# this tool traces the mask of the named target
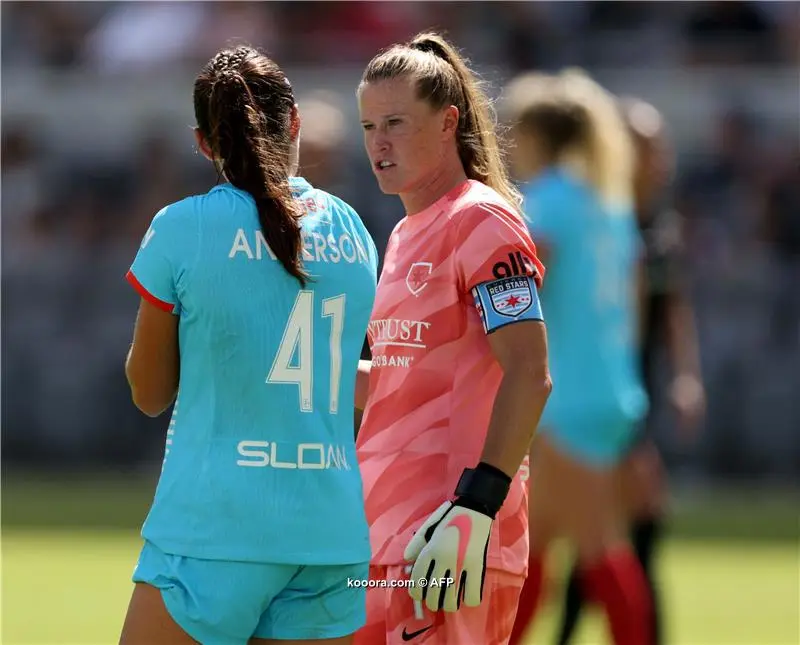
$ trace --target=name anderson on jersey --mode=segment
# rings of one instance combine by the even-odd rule
[[[327,237],[316,231],[308,232],[303,230],[303,260],[311,262],[326,262],[336,263],[340,262],[369,264],[369,259],[367,251],[358,237],[352,237],[346,233],[342,233],[337,239],[330,233]],[[246,232],[243,228],[239,228],[234,237],[228,257],[232,260],[241,254],[249,260],[261,260],[268,256],[273,260],[277,259],[269,247],[261,230]]]

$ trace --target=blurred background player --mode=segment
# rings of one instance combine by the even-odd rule
[[[704,409],[705,398],[702,382],[696,329],[683,275],[682,256],[683,250],[681,222],[678,212],[666,206],[668,185],[672,177],[674,164],[665,135],[664,119],[655,107],[639,99],[627,98],[620,101],[620,108],[633,136],[636,154],[634,185],[636,212],[643,242],[645,270],[640,308],[641,324],[641,366],[645,387],[652,404],[627,458],[621,466],[622,501],[631,523],[631,541],[647,578],[653,605],[651,612],[654,622],[653,643],[659,645],[664,641],[659,588],[655,584],[655,549],[662,532],[662,520],[665,509],[664,473],[660,458],[653,440],[653,422],[662,389],[658,387],[656,367],[660,351],[665,345],[673,376],[668,391],[669,399],[674,407],[681,437],[685,442],[699,426]],[[577,571],[573,569],[568,582],[562,624],[557,642],[564,645],[571,641],[580,614],[583,597]]]
[[[258,51],[246,46],[220,51],[199,73],[194,88],[197,145],[224,181],[204,195],[193,196],[163,208],[154,218],[127,276],[142,298],[126,370],[135,404],[148,415],[158,415],[175,401],[168,432],[166,454],[154,501],[141,533],[145,541],[133,578],[135,586],[120,640],[125,645],[176,645],[180,643],[317,642],[346,645],[365,620],[364,590],[347,585],[348,579],[366,579],[370,549],[352,430],[355,373],[376,287],[377,253],[357,214],[345,203],[294,175],[298,165],[300,120],[291,85],[279,66]]]
[[[518,643],[536,612],[543,586],[545,554],[555,538],[566,536],[576,550],[585,594],[603,607],[615,645],[641,645],[648,641],[651,627],[646,582],[639,563],[628,544],[616,502],[614,472],[629,445],[637,424],[648,408],[636,361],[636,294],[639,260],[639,241],[632,206],[632,142],[612,96],[581,71],[566,71],[557,76],[525,75],[511,82],[507,99],[514,140],[512,163],[514,175],[524,184],[526,218],[549,270],[542,306],[548,317],[552,377],[556,387],[542,416],[541,429],[531,452],[529,572],[520,602],[512,643]]]
[[[371,59],[357,93],[366,151],[382,192],[399,196],[407,213],[391,234],[368,331],[373,359],[360,365],[356,407],[366,407],[357,443],[373,551],[369,577],[391,583],[368,591],[366,627],[355,636],[359,645],[393,645],[401,643],[505,645],[509,639],[527,561],[527,452],[550,389],[545,332],[537,291],[544,272],[519,210],[520,197],[502,163],[489,101],[469,67],[452,45],[436,34],[422,34]],[[398,587],[396,580],[453,580],[452,584]]]

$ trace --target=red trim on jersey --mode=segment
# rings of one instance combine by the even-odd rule
[[[151,304],[160,309],[169,313],[173,313],[175,305],[162,300],[150,293],[138,280],[130,269],[125,276],[127,280],[133,287],[137,291],[140,296]]]

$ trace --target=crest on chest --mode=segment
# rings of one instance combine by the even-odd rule
[[[406,277],[406,284],[411,294],[417,297],[426,288],[429,279],[432,273],[432,264],[429,262],[414,262],[410,267]]]

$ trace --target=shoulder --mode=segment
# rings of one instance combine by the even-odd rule
[[[485,187],[476,191],[459,205],[455,213],[457,233],[455,243],[456,254],[462,266],[467,267],[468,282],[487,280],[529,271],[533,274],[543,275],[543,269],[535,259],[536,250],[527,227],[520,213],[501,196],[491,189]]]
[[[141,249],[148,247],[157,247],[169,254],[177,244],[184,245],[189,238],[194,238],[192,231],[196,230],[199,219],[197,215],[197,201],[200,196],[191,196],[163,206],[153,217],[142,242]]]
[[[327,210],[332,214],[336,216],[342,224],[352,232],[356,232],[365,238],[368,242],[372,243],[372,239],[367,228],[360,215],[353,206],[340,197],[326,191],[319,189],[314,189],[308,193],[308,197],[320,208]]]
[[[159,210],[153,217],[153,224],[161,227],[183,222],[191,218],[191,214],[195,212],[200,196],[190,196],[166,205]]]
[[[559,170],[551,170],[544,173],[524,186],[522,191],[526,210],[529,206],[542,205],[574,204],[584,202],[591,197],[591,193],[587,185],[577,178]]]
[[[492,189],[479,182],[472,181],[470,189],[458,198],[452,208],[451,215],[461,230],[470,230],[480,227],[518,227],[524,225],[522,214],[498,193]]]
[[[345,215],[350,218],[354,217],[361,220],[354,208],[344,200],[337,196],[329,192],[311,185],[308,181],[301,177],[297,176],[290,178],[290,183],[294,197],[307,213],[312,214],[318,212],[325,211],[334,212]]]
[[[198,223],[205,214],[216,212],[230,212],[231,206],[235,206],[237,202],[244,206],[252,206],[253,202],[251,197],[245,192],[228,185],[218,185],[206,193],[191,195],[164,207],[154,216],[154,223],[163,221],[165,225]]]
[[[330,209],[335,210],[359,221],[361,221],[361,219],[355,208],[343,199],[329,192],[319,189],[314,189],[314,192],[321,201],[325,201]]]

